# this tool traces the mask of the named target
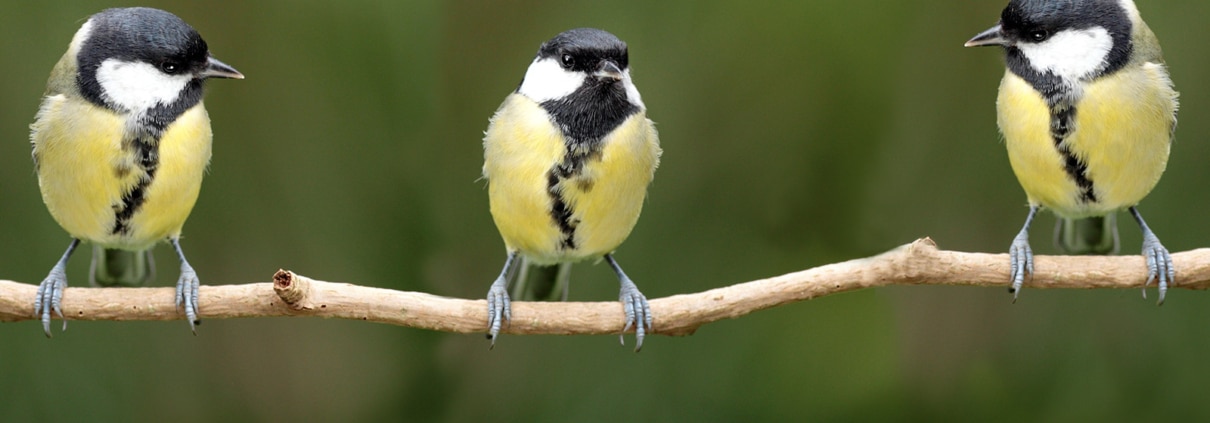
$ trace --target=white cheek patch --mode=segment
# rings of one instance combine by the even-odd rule
[[[582,85],[587,74],[565,70],[552,58],[536,60],[530,65],[519,89],[519,93],[539,103],[564,97],[572,93]]]
[[[1067,81],[1075,81],[1092,76],[1104,67],[1109,53],[1113,45],[1113,39],[1104,27],[1093,27],[1092,28],[1060,31],[1042,43],[1020,43],[1016,45],[1029,61],[1032,67],[1042,72],[1051,72]]]
[[[571,94],[581,87],[587,77],[591,77],[585,73],[565,70],[553,59],[534,60],[530,66],[519,89],[519,93],[539,103],[562,98]],[[629,68],[622,72],[622,83],[626,92],[628,101],[639,108],[646,108],[637,89],[632,81]]]
[[[103,99],[112,105],[120,107],[130,112],[139,112],[147,110],[159,104],[169,104],[175,101],[192,78],[190,74],[174,75],[164,74],[151,64],[143,62],[128,62],[115,59],[105,59],[97,70],[96,78],[103,90]]]
[[[621,82],[623,83],[627,96],[628,101],[641,109],[645,109],[645,106],[637,89],[637,88],[632,81],[629,68],[624,70],[622,74],[623,76]]]

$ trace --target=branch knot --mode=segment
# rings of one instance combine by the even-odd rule
[[[287,270],[279,269],[273,276],[273,286],[276,293],[291,309],[298,310],[308,310],[312,308],[310,303],[311,291],[311,280]]]

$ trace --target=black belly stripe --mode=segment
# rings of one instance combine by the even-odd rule
[[[574,232],[575,234],[575,226],[572,222],[572,213],[566,202],[562,197],[561,183],[563,179],[559,173],[559,166],[555,166],[547,173],[548,179],[547,192],[552,201],[552,204],[550,213],[563,236],[559,244],[560,248],[575,249]]]
[[[582,171],[587,161],[601,158],[599,148],[591,148],[586,151],[569,151],[561,162],[552,167],[547,173],[547,192],[552,201],[550,214],[563,235],[559,245],[562,249],[573,249],[577,247],[575,240],[575,231],[580,221],[573,218],[573,213],[567,201],[563,196],[563,190],[569,180],[576,179],[577,186],[592,186],[592,180],[582,180]]]
[[[138,159],[136,167],[142,170],[144,174],[134,186],[124,193],[120,203],[113,206],[115,215],[112,235],[128,235],[131,229],[130,222],[134,215],[146,201],[146,190],[155,177],[159,159],[158,155],[159,141],[151,136],[144,136],[126,144],[123,148],[132,150]],[[115,169],[115,173],[131,172],[128,168]]]
[[[1051,106],[1051,118],[1050,133],[1055,144],[1055,148],[1061,156],[1066,173],[1071,177],[1080,189],[1079,200],[1086,203],[1094,203],[1098,201],[1094,188],[1094,183],[1087,175],[1087,164],[1082,161],[1071,151],[1069,146],[1064,141],[1074,130],[1073,126],[1076,113],[1075,107],[1067,105],[1058,104]]]

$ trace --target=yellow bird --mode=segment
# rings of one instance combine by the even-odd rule
[[[516,91],[508,96],[492,118],[484,140],[484,177],[488,180],[491,213],[508,251],[505,267],[488,292],[488,327],[493,346],[503,323],[512,318],[508,282],[518,277],[516,269],[531,264],[543,266],[557,265],[564,298],[569,264],[591,258],[605,258],[621,282],[620,298],[625,314],[625,329],[636,328],[636,351],[641,348],[645,333],[652,327],[653,318],[646,298],[622,270],[611,253],[627,238],[637,221],[661,153],[656,132],[630,76],[627,45],[611,33],[597,29],[584,28],[565,31],[542,45]]]
[[[33,156],[43,200],[53,217],[73,238],[66,252],[40,284],[34,306],[49,337],[52,312],[62,318],[61,301],[66,284],[66,263],[81,240],[95,244],[90,279],[99,286],[140,285],[153,278],[154,270],[150,248],[166,239],[177,252],[182,266],[175,301],[184,311],[192,329],[197,322],[198,278],[179,245],[180,231],[198,196],[203,175],[211,156],[212,131],[202,100],[205,78],[244,78],[237,70],[211,57],[206,43],[194,29],[172,13],[150,8],[107,9],[90,17],[75,34],[68,48],[51,73],[46,93],[31,129]]]
[[[1070,250],[1099,249],[1116,242],[1113,214],[1127,208],[1143,230],[1143,252],[1148,268],[1147,284],[1157,281],[1160,305],[1176,275],[1169,252],[1142,219],[1136,205],[1154,188],[1166,167],[1176,123],[1177,95],[1162,59],[1158,40],[1142,19],[1132,0],[1012,0],[1002,12],[999,24],[967,41],[966,46],[1004,46],[1008,68],[1001,82],[997,102],[998,120],[1013,170],[1029,198],[1030,210],[1024,226],[1010,247],[1012,293],[1015,300],[1026,274],[1033,273],[1033,255],[1028,242],[1028,229],[1040,207],[1048,208],[1063,218],[1061,244]]]

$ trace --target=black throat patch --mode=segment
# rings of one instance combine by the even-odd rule
[[[559,247],[563,249],[576,249],[575,232],[580,221],[573,218],[573,211],[562,193],[572,182],[580,189],[586,191],[591,190],[593,182],[582,177],[583,169],[588,162],[601,160],[602,142],[605,136],[622,124],[626,119],[640,111],[639,107],[629,102],[621,81],[603,80],[590,76],[581,87],[571,94],[562,98],[541,103],[541,107],[551,115],[552,123],[558,126],[564,137],[566,152],[562,161],[554,165],[547,173],[547,192],[552,201],[551,215],[563,235]]]

